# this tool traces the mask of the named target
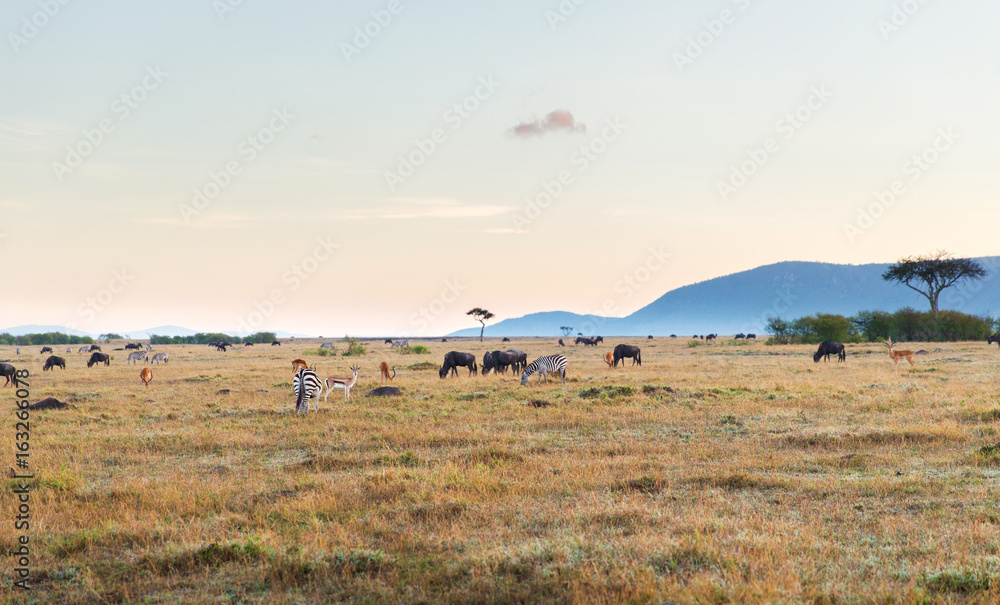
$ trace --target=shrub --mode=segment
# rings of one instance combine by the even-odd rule
[[[430,354],[430,350],[426,346],[422,345],[416,345],[414,346],[408,346],[400,347],[398,351],[402,354]]]
[[[348,349],[341,356],[359,356],[367,354],[366,348],[355,338],[345,335],[345,340],[348,345]]]

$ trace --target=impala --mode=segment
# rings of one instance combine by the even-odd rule
[[[325,402],[334,388],[341,388],[345,389],[345,402],[349,399],[350,389],[353,387],[357,380],[360,367],[351,365],[351,370],[353,375],[349,377],[343,377],[331,376],[326,378],[325,383],[328,391],[324,397]]]
[[[606,352],[604,360],[608,365],[609,368],[613,366],[614,359],[614,355],[613,353],[609,351],[610,352]]]
[[[148,367],[144,367],[140,373],[140,378],[144,384],[147,388],[152,378],[152,370]]]
[[[296,359],[291,362],[293,366],[293,371],[297,373],[301,369],[310,369],[306,361],[301,359]]]
[[[395,370],[393,366],[392,370],[392,374],[390,377],[390,369],[386,361],[382,361],[379,366],[382,380],[388,379],[391,381],[395,375]]]
[[[887,347],[889,356],[894,362],[894,370],[898,370],[898,363],[900,359],[905,359],[909,362],[911,366],[915,365],[913,361],[914,352],[911,350],[901,350],[897,351],[893,349],[897,343],[892,343],[891,338],[883,344]]]

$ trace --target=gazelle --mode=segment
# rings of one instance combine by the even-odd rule
[[[306,361],[301,359],[296,359],[291,362],[293,366],[293,371],[297,373],[301,369],[310,369]]]
[[[609,351],[610,352],[606,352],[605,357],[604,359],[607,364],[609,368],[613,366],[614,357],[613,353]]]
[[[144,367],[140,373],[140,378],[144,384],[147,388],[152,378],[152,370],[148,367]]]
[[[883,343],[887,347],[889,356],[894,362],[894,370],[898,370],[898,361],[901,359],[905,359],[909,362],[911,366],[915,365],[913,361],[914,352],[911,350],[900,350],[898,351],[894,350],[895,344],[894,342],[893,344],[890,337],[889,340]]]
[[[360,367],[352,365],[351,368],[353,375],[349,377],[343,377],[331,376],[326,378],[325,383],[328,391],[324,397],[325,402],[334,388],[341,388],[345,389],[345,402],[349,399],[350,389],[353,387],[357,380]]]
[[[391,382],[395,375],[395,367],[392,368],[392,375],[390,376],[388,363],[384,361],[379,365],[382,381],[388,378]]]

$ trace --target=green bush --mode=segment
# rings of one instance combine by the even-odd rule
[[[863,311],[850,318],[832,314],[819,314],[799,318],[790,322],[775,317],[768,320],[767,332],[772,335],[765,344],[814,344],[826,341],[850,343],[855,342],[880,342],[890,338],[899,342],[946,342],[984,340],[992,333],[996,320],[990,317],[982,317],[946,310],[937,313],[917,311],[911,308],[904,308],[892,313],[881,311]]]
[[[422,345],[416,345],[414,346],[406,346],[398,348],[401,354],[430,354],[430,350],[426,346]]]
[[[345,340],[348,345],[348,349],[341,356],[361,356],[366,354],[366,348],[355,338],[345,335]]]

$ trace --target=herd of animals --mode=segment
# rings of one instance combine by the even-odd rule
[[[469,375],[505,374],[509,368],[515,373],[521,372],[521,384],[526,385],[531,375],[538,373],[538,383],[547,382],[547,373],[557,373],[565,384],[567,358],[559,354],[539,357],[529,365],[526,352],[515,350],[485,352],[480,367],[474,354],[455,351],[448,352],[439,371],[439,377],[457,376],[459,367],[467,368]],[[295,359],[292,363],[295,374],[293,382],[297,413],[308,413],[311,399],[315,401],[314,410],[318,412],[318,401],[325,388],[324,402],[334,389],[345,390],[345,401],[349,400],[351,388],[357,383],[360,366],[351,365],[351,375],[331,376],[321,380],[314,368],[310,368],[305,360]],[[142,361],[150,364],[169,363],[169,353],[161,352],[148,356],[152,349],[151,344],[127,343],[123,349],[133,351],[126,356],[126,365]],[[630,358],[633,366],[642,364],[640,347],[632,345],[620,344],[603,356],[610,369]],[[813,356],[814,362],[829,361],[832,354],[836,355],[839,362],[846,362],[846,346],[840,342],[826,341],[821,343]],[[883,343],[897,371],[899,361],[904,360],[914,366],[913,356],[924,351],[897,350],[891,338]],[[81,346],[77,353],[91,353],[87,363],[88,368],[101,364],[110,365],[110,356],[102,352],[99,344]],[[0,375],[6,379],[5,386],[18,384],[15,366],[0,362]],[[42,370],[47,371],[57,367],[66,370],[66,359],[52,354],[45,360]],[[396,371],[383,361],[379,366],[382,381],[395,379]],[[593,347],[604,342],[603,337],[586,338],[581,336],[574,343]],[[394,387],[382,387],[369,393],[376,396],[399,395],[399,390]],[[152,379],[152,369],[144,366],[140,372],[140,380],[147,388]],[[224,351],[234,344],[227,342],[212,342],[208,345]],[[393,349],[409,345],[408,341],[386,339]],[[987,344],[1000,343],[1000,332],[987,338]],[[735,339],[756,339],[756,334],[736,334]],[[693,337],[709,341],[717,338],[717,333]],[[53,353],[51,346],[43,346],[40,354]],[[320,348],[331,348],[333,343],[323,343]],[[273,341],[270,346],[280,346],[280,341]],[[559,346],[566,346],[560,338]],[[71,353],[73,349],[69,347],[66,352]],[[243,346],[253,346],[252,342]]]

